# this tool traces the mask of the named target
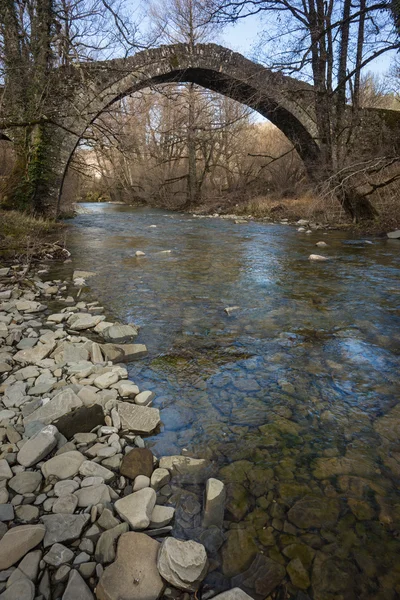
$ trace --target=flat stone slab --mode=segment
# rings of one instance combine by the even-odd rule
[[[87,525],[90,518],[90,514],[81,514],[77,515],[67,514],[58,514],[54,515],[47,515],[40,517],[45,527],[46,531],[43,543],[45,548],[51,546],[57,542],[69,542],[79,538],[82,532],[83,528]]]
[[[94,600],[94,597],[91,591],[77,570],[73,569],[70,572],[68,582],[64,593],[61,600]]]
[[[15,527],[7,531],[6,533],[0,541],[0,571],[7,569],[12,566],[43,540],[46,532],[44,525],[39,524],[37,525],[24,525]]]
[[[96,588],[96,593],[98,600],[152,600],[157,600],[161,595],[165,586],[157,569],[156,562],[160,544],[145,534],[128,532],[124,534],[119,538],[117,550],[117,558],[115,562],[106,568]]]
[[[288,519],[294,524],[301,529],[318,528],[328,528],[333,526],[337,521],[339,514],[339,503],[337,499],[317,496],[307,495],[296,502],[288,512]]]
[[[25,467],[30,467],[45,458],[53,449],[57,443],[57,437],[58,429],[52,425],[47,425],[37,433],[25,442],[25,443],[17,455],[17,461]]]
[[[101,349],[106,359],[115,362],[129,362],[146,356],[148,352],[147,347],[143,344],[113,344],[109,343],[107,344],[102,344]]]
[[[25,425],[33,421],[39,421],[46,425],[52,423],[66,414],[77,408],[81,407],[83,403],[78,396],[74,393],[72,389],[68,388],[60,392],[44,405],[40,407],[24,418]]]
[[[87,433],[99,425],[104,425],[104,413],[102,407],[97,404],[90,406],[81,406],[62,416],[58,419],[54,421],[54,423],[62,435],[64,435],[68,440],[78,433]]]
[[[159,410],[155,408],[143,407],[124,402],[119,402],[117,406],[118,411],[121,421],[121,427],[139,434],[148,434],[155,430],[160,423],[161,422]]]
[[[22,350],[18,351],[13,357],[14,361],[21,363],[30,364],[36,364],[42,360],[48,357],[53,350],[56,344],[55,341],[51,343],[43,344],[39,343],[33,348],[29,348]]]

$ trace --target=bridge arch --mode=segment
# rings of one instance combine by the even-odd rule
[[[213,44],[200,44],[192,48],[185,44],[174,44],[140,52],[131,57],[101,62],[95,62],[77,66],[68,75],[68,103],[61,112],[65,115],[60,122],[63,132],[59,145],[58,178],[58,208],[60,201],[64,179],[73,153],[88,127],[106,109],[119,100],[142,89],[161,84],[191,82],[229,97],[250,107],[268,119],[280,129],[294,145],[309,172],[318,163],[320,152],[316,125],[312,105],[313,88],[306,83],[267,69],[226,48]]]

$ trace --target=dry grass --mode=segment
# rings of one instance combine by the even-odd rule
[[[30,257],[37,253],[46,244],[53,241],[62,234],[65,226],[63,224],[35,217],[16,211],[4,211],[0,210],[0,259],[10,259]]]
[[[336,224],[349,221],[348,220],[337,200],[329,198],[322,199],[311,193],[306,193],[296,197],[276,199],[268,196],[260,196],[255,198],[244,204],[235,206],[235,211],[239,214],[251,215],[256,218],[284,219],[285,218],[294,221],[301,219],[307,219],[326,224]]]

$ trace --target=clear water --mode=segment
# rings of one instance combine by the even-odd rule
[[[74,219],[68,238],[75,268],[97,272],[90,282],[91,290],[114,319],[141,325],[139,340],[148,346],[149,358],[129,365],[130,376],[141,388],[154,390],[157,395],[154,405],[162,409],[162,429],[147,442],[156,455],[177,454],[185,447],[192,455],[212,459],[218,477],[245,489],[246,498],[232,513],[228,527],[249,529],[262,553],[286,566],[290,560],[284,548],[301,543],[311,549],[312,559],[302,560],[312,584],[305,593],[319,600],[400,598],[400,489],[400,418],[399,377],[400,355],[400,241],[381,239],[363,240],[342,232],[298,233],[294,227],[251,222],[239,225],[222,219],[199,219],[176,213],[106,204],[84,205],[89,212]],[[328,511],[315,521],[305,505],[305,522],[287,513],[303,496],[316,498],[338,509],[332,524]],[[300,587],[287,579],[280,597],[296,597]],[[309,262],[310,253],[324,254],[333,260],[323,263]],[[315,248],[315,242],[324,240],[329,248]],[[224,307],[238,307],[229,317]],[[137,250],[145,251],[146,257],[134,257]],[[222,575],[217,582],[227,585]]]

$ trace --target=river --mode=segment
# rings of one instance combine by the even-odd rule
[[[400,598],[399,538],[400,524],[400,404],[398,409],[400,387],[400,265],[398,240],[361,239],[347,233],[317,231],[307,235],[290,226],[251,222],[240,224],[218,218],[198,218],[162,210],[138,209],[108,204],[91,204],[71,222],[68,240],[75,268],[97,272],[90,280],[90,291],[115,319],[140,325],[139,341],[148,345],[149,357],[129,365],[130,378],[142,388],[155,391],[163,425],[160,432],[146,441],[157,456],[187,452],[214,461],[217,475],[229,484],[228,519],[232,535],[222,556],[225,577],[237,572],[238,563],[251,553],[254,543],[267,556],[296,570],[286,593],[293,594],[313,583],[307,592],[319,600]],[[307,260],[310,253],[324,254],[332,260],[320,264]],[[212,576],[215,585],[224,587],[224,578],[219,567]],[[321,249],[314,247],[317,241],[325,241],[329,247]],[[242,557],[234,557],[233,546],[240,546]],[[146,253],[144,257],[135,257],[137,249]],[[236,306],[229,316],[223,309]]]

